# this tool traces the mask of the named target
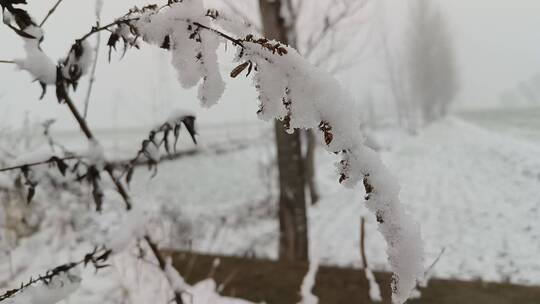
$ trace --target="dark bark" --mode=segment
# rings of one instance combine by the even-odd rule
[[[305,188],[306,183],[302,153],[301,148],[301,138],[299,132],[292,134],[286,133],[282,122],[277,121],[275,125],[275,129],[279,178],[279,188],[280,192],[279,201],[279,223],[280,227],[279,258],[283,260],[308,260],[308,245]],[[259,0],[263,27],[265,36],[270,39],[274,39],[284,43],[288,43],[287,32],[283,20],[280,16],[280,12],[281,0],[267,1],[269,0]]]
[[[313,206],[318,202],[319,196],[316,182],[315,169],[315,155],[317,143],[317,140],[312,129],[305,131],[306,145],[306,150],[304,156],[304,163],[307,191],[309,191],[310,197],[310,202]]]

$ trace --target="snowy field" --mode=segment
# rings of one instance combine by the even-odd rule
[[[479,279],[491,281],[507,281],[526,284],[540,284],[540,209],[540,143],[534,139],[540,137],[540,126],[530,111],[515,111],[507,120],[498,112],[473,112],[461,114],[433,124],[416,136],[394,138],[394,147],[389,151],[383,152],[385,161],[401,182],[403,199],[422,226],[427,253],[426,264],[430,264],[444,247],[445,251],[435,270],[435,276],[465,279]],[[169,246],[206,252],[276,258],[277,254],[277,228],[273,170],[269,169],[268,163],[273,153],[270,129],[261,128],[259,133],[263,140],[250,148],[216,156],[204,154],[164,164],[160,168],[158,175],[152,179],[145,173],[139,173],[132,188],[143,201],[180,204],[191,233],[186,239],[169,242]],[[359,213],[367,216],[368,260],[375,269],[387,269],[384,242],[376,230],[374,221],[362,205],[364,193],[345,189],[338,184],[333,168],[334,157],[321,150],[318,154],[318,180],[322,198],[318,205],[309,208],[311,252],[328,264],[347,265],[359,265]]]
[[[435,276],[451,278],[509,282],[534,285],[540,285],[540,141],[540,127],[532,113],[538,110],[527,110],[504,116],[497,112],[474,112],[462,113],[433,124],[414,136],[402,135],[398,132],[386,132],[375,137],[391,143],[392,149],[382,151],[384,161],[397,176],[402,187],[401,198],[421,225],[426,249],[426,267],[444,250],[442,257],[434,269]],[[162,163],[155,178],[144,167],[136,171],[131,189],[138,204],[146,204],[145,209],[165,210],[165,216],[179,223],[177,231],[164,224],[160,229],[159,240],[164,247],[224,254],[273,258],[277,257],[276,172],[273,164],[274,148],[271,124],[200,126],[199,147],[190,144],[185,134],[179,145],[180,150],[200,149],[200,153],[176,160]],[[325,264],[360,267],[359,235],[361,213],[367,218],[367,255],[369,263],[374,270],[389,270],[384,240],[376,229],[375,221],[363,205],[364,193],[360,190],[347,190],[338,183],[334,167],[335,157],[320,149],[317,154],[319,191],[322,197],[319,203],[308,209],[311,253]],[[92,269],[86,269],[81,287],[72,299],[76,303],[117,303],[126,297],[126,286],[146,286],[132,291],[127,296],[139,303],[167,301],[167,299],[147,299],[149,295],[163,295],[164,282],[155,279],[160,277],[154,266],[136,259],[137,252],[129,252],[112,260],[114,267],[95,276]],[[37,237],[24,240],[10,256],[0,256],[0,289],[83,255],[89,248],[69,248],[65,244],[77,243],[77,236],[66,232],[63,227],[70,224],[67,220],[49,224]],[[129,130],[114,133],[109,131],[97,132],[110,157],[131,158],[146,130]],[[73,140],[73,134],[59,135],[58,140],[68,141],[70,146],[85,145]],[[113,209],[103,216],[104,223],[120,221]],[[41,252],[37,260],[33,250],[46,241],[49,252]],[[80,234],[96,237],[96,229],[86,226]],[[53,200],[71,202],[60,193]],[[161,225],[160,220],[153,223],[153,228]]]

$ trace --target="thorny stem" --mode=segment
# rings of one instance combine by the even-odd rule
[[[128,23],[131,21],[135,21],[139,19],[140,18],[133,18],[131,19],[119,19],[112,22],[106,25],[99,27],[93,27],[91,31],[87,33],[83,36],[80,38],[76,40],[78,41],[82,41],[93,35],[102,31],[107,30],[111,27],[124,23]]]
[[[96,140],[85,119],[80,114],[69,95],[67,93],[63,96],[66,104],[79,125],[80,128],[88,140]],[[124,186],[114,175],[114,166],[110,164],[106,164],[105,170],[109,175],[115,185],[118,192],[122,197],[126,205],[126,209],[129,210],[132,208],[130,197]],[[132,18],[130,19],[118,19],[110,23],[100,27],[93,27],[91,31],[81,37],[76,41],[82,41],[95,34],[108,29],[114,26],[138,20],[140,18]],[[151,240],[150,236],[146,235],[144,238],[154,255],[158,261],[160,269],[165,273],[166,271],[166,263],[164,258],[155,242]],[[194,25],[210,31],[240,47],[245,49],[242,39],[236,39],[220,31],[197,22],[193,22]],[[175,302],[179,304],[183,303],[181,295],[178,291],[175,291]],[[55,8],[59,5],[62,0],[59,0],[53,9],[52,8],[45,20],[42,23],[53,13]],[[173,289],[173,282],[170,281],[169,277],[165,274],[166,278]],[[1,170],[6,172],[9,168]],[[4,62],[7,63],[14,63],[12,62]]]
[[[0,296],[0,302],[10,298],[19,293],[25,289],[37,283],[42,282],[46,284],[50,283],[53,278],[63,273],[67,273],[71,270],[81,265],[85,266],[89,263],[93,264],[96,269],[97,270],[108,266],[104,263],[107,259],[112,251],[104,247],[100,249],[96,248],[95,247],[94,251],[85,255],[84,258],[78,261],[65,264],[58,266],[53,269],[49,270],[43,275],[41,275],[37,278],[32,278],[26,283],[22,283],[19,288],[8,290]]]
[[[105,30],[109,30],[110,27],[124,23],[128,23],[132,21],[136,21],[140,19],[141,18],[135,17],[134,18],[122,19],[128,17],[130,13],[128,13],[123,16],[110,23],[100,27],[93,27],[92,30],[77,40],[81,41],[86,39],[94,34]],[[171,5],[167,4],[162,6],[157,10],[158,12],[162,9]]]
[[[11,171],[21,169],[27,167],[31,167],[50,163],[54,161],[54,159],[53,161],[54,156],[46,160],[38,161],[21,165],[14,166],[5,168],[1,168],[0,171],[1,172]],[[57,159],[62,161],[67,160],[77,159],[79,157],[75,156],[66,156],[68,157],[58,158]]]
[[[114,168],[110,165],[106,165],[105,170],[109,175],[115,185],[118,192],[122,197],[126,205],[126,209],[129,210],[132,208],[131,199],[123,184],[114,176]],[[74,105],[70,97],[66,94],[65,101],[75,118],[79,124],[81,129],[86,136],[90,140],[94,140],[93,135],[85,120],[81,117],[77,109]],[[165,273],[166,269],[165,259],[159,250],[156,244],[151,239],[147,234],[144,238],[158,262],[161,270]],[[180,294],[175,290],[175,300],[177,304],[182,304],[183,302]],[[173,282],[170,281],[168,276],[165,275],[171,286],[173,288]]]
[[[67,93],[65,95],[65,102],[78,123],[80,128],[87,138],[87,139],[91,141],[96,140],[88,125],[86,121],[80,114],[73,102]],[[112,166],[109,165],[105,166],[105,170],[108,174],[113,182],[118,192],[122,197],[125,203],[127,211],[132,208],[131,198],[123,185],[114,175],[114,171]]]
[[[73,115],[78,122],[81,129],[85,135],[90,141],[95,139],[89,127],[86,122],[81,116],[78,111],[68,94],[65,94],[65,101]],[[105,170],[109,175],[111,179],[115,185],[118,192],[122,197],[125,203],[127,211],[132,208],[131,199],[123,184],[114,176],[114,168],[110,165],[106,165]],[[152,252],[158,261],[161,270],[165,273],[166,265],[165,260],[163,256],[156,245],[147,234],[144,238],[148,244]],[[175,291],[175,300],[177,304],[182,304],[183,302],[180,294]],[[168,276],[165,275],[171,286],[172,287],[174,283],[170,281]]]
[[[123,24],[123,23],[127,24],[132,21],[136,21],[140,19],[137,17],[126,19],[118,19],[103,26],[99,27],[93,27],[90,32],[87,33],[76,41],[82,41],[86,39],[95,34],[105,30],[109,30],[112,26]],[[193,25],[197,26],[204,29],[208,30],[227,40],[231,41],[235,45],[237,45],[244,48],[244,46],[241,39],[237,39],[222,32],[218,30],[202,24],[198,22],[193,22]],[[165,5],[158,10],[168,6],[169,5]]]
[[[54,6],[50,9],[48,13],[45,17],[41,22],[39,25],[39,27],[42,27],[48,19],[55,11],[59,5],[60,5],[63,0],[58,0]]]

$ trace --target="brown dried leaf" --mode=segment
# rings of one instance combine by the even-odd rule
[[[245,62],[239,65],[231,71],[230,75],[232,78],[236,78],[241,72],[249,66],[249,62]]]

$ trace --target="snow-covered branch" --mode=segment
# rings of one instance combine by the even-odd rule
[[[220,75],[209,74],[209,70],[219,74],[215,54],[218,44],[217,38],[231,41],[238,49],[236,61],[240,63],[239,70],[253,65],[255,87],[259,93],[259,117],[266,120],[281,119],[291,133],[297,128],[318,129],[323,137],[329,152],[341,155],[342,160],[338,163],[339,181],[351,188],[360,182],[364,185],[368,208],[374,213],[379,224],[379,229],[387,241],[389,261],[394,271],[393,290],[394,301],[401,303],[405,301],[416,284],[416,280],[422,275],[422,244],[419,226],[411,220],[404,207],[399,202],[399,187],[395,179],[388,171],[374,151],[363,145],[363,138],[359,133],[361,122],[355,114],[355,102],[340,86],[337,81],[320,70],[312,66],[293,49],[282,45],[278,42],[255,38],[251,35],[241,38],[233,38],[234,33],[222,33],[232,30],[221,24],[217,11],[209,15],[199,1],[184,1],[159,11],[155,8],[144,8],[137,12],[133,12],[138,19],[130,24],[133,29],[127,39],[135,33],[148,43],[160,46],[167,40],[173,55],[173,64],[177,69],[180,83],[187,88],[194,86],[202,79],[202,83],[199,87],[199,98],[202,104],[207,106],[216,103],[223,92],[223,82]],[[186,56],[200,59],[194,62],[186,60]]]
[[[326,144],[326,150],[339,156],[336,179],[347,187],[362,185],[366,194],[366,205],[373,214],[388,245],[388,259],[394,273],[392,285],[394,303],[404,303],[417,281],[423,274],[423,247],[418,224],[414,222],[399,200],[399,187],[395,178],[387,169],[376,152],[364,145],[364,137],[360,132],[362,123],[357,114],[355,100],[344,91],[337,80],[312,65],[299,55],[297,51],[276,41],[259,38],[247,32],[243,24],[215,10],[207,10],[199,0],[170,0],[163,6],[153,5],[131,9],[127,14],[104,26],[93,28],[74,43],[66,58],[56,67],[38,46],[44,35],[27,14],[20,15],[29,19],[23,22],[15,17],[18,28],[8,23],[25,41],[27,46],[27,59],[16,62],[20,68],[28,71],[44,86],[55,85],[58,101],[67,105],[89,142],[97,142],[84,118],[80,115],[69,95],[70,87],[76,90],[79,79],[88,72],[93,52],[85,39],[104,30],[112,31],[107,45],[112,49],[122,40],[126,51],[130,47],[140,48],[143,42],[169,50],[172,54],[172,64],[176,69],[180,84],[185,88],[198,87],[198,97],[202,105],[208,107],[217,103],[226,89],[218,62],[217,50],[221,43],[230,43],[238,49],[234,60],[239,64],[230,75],[237,76],[247,68],[247,74],[252,76],[259,98],[258,116],[264,120],[280,119],[290,133],[298,129],[316,129]],[[124,185],[118,178],[112,166],[104,166],[107,172],[126,204],[127,209],[131,209],[131,199]],[[8,0],[2,0],[1,5],[10,13],[17,12]],[[155,155],[147,151],[150,146],[146,145],[143,152],[150,159]],[[159,252],[149,244],[159,261]]]

